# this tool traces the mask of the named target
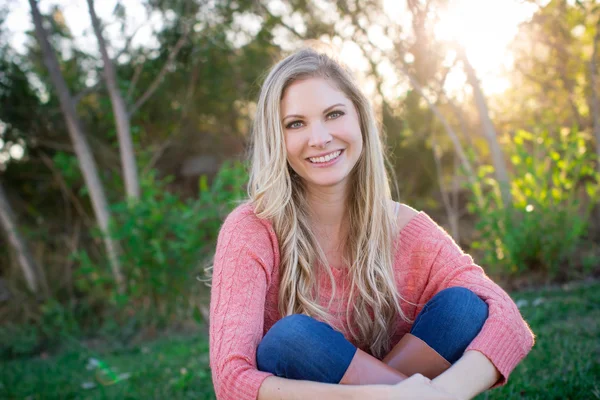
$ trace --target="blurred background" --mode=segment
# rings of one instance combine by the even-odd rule
[[[0,398],[213,398],[207,359],[208,286],[202,282],[222,220],[245,194],[247,146],[257,95],[269,66],[303,45],[319,43],[347,63],[374,105],[389,152],[397,199],[432,215],[517,302],[539,342],[507,386],[481,398],[564,398],[584,394],[600,399],[600,204],[600,3],[589,0],[291,0],[4,0],[0,2],[0,371]],[[562,345],[573,357],[557,359]]]

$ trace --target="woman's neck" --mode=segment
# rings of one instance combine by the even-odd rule
[[[346,210],[346,202],[347,194],[345,188],[334,187],[326,188],[310,188],[307,192],[307,200],[310,208],[311,216],[311,221],[316,230],[317,235],[324,235],[334,238],[340,238],[343,234],[344,229],[346,224],[344,218]]]

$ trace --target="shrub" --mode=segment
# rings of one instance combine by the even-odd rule
[[[8,324],[0,327],[0,358],[4,359],[16,357],[29,356],[35,353],[40,347],[41,341],[38,328],[32,324],[22,324],[18,325],[12,324]]]
[[[513,204],[507,207],[503,206],[497,181],[491,176],[494,171],[489,165],[479,169],[479,181],[470,187],[474,196],[468,207],[477,217],[476,228],[480,235],[479,239],[472,243],[472,247],[481,251],[483,255],[483,262],[491,268],[491,272],[502,273],[509,276],[519,275],[526,271],[540,271],[551,279],[568,277],[577,258],[576,253],[584,244],[589,218],[593,207],[598,201],[600,178],[593,168],[593,154],[586,153],[585,134],[569,129],[561,131],[557,138],[553,138],[546,132],[536,135],[520,130],[506,149],[512,166],[511,189]]]
[[[33,355],[44,349],[52,348],[66,341],[79,333],[79,326],[72,311],[62,305],[55,299],[47,299],[45,303],[40,305],[39,314],[34,314],[34,319],[28,322],[19,324],[9,323],[0,327],[0,358],[11,358],[29,356]]]
[[[122,247],[121,263],[127,284],[126,293],[119,295],[106,265],[93,262],[84,251],[76,255],[80,263],[78,288],[85,293],[92,304],[110,303],[115,316],[123,323],[127,322],[133,332],[141,325],[156,325],[163,326],[171,322],[191,317],[194,306],[194,296],[201,285],[197,280],[202,262],[209,254],[224,218],[244,195],[247,178],[244,166],[238,162],[224,164],[210,186],[206,177],[200,177],[198,198],[185,200],[168,190],[169,179],[158,180],[154,174],[148,175],[142,182],[142,194],[139,201],[118,203],[112,208],[113,216],[111,235]]]

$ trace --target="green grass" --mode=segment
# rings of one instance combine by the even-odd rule
[[[135,347],[97,351],[91,351],[81,346],[72,346],[74,349],[64,351],[57,355],[44,360],[39,358],[10,361],[0,364],[0,399],[164,399],[168,400],[181,399],[214,399],[208,360],[208,344],[205,336],[183,338],[167,338]],[[104,386],[97,379],[97,370],[87,370],[87,365],[91,357],[101,360],[116,373],[130,373],[130,377],[115,384]],[[83,384],[95,384],[94,388],[84,389]]]
[[[489,399],[600,399],[600,283],[579,285],[568,285],[558,288],[518,293],[512,297],[518,302],[525,300],[529,304],[521,307],[522,315],[529,324],[536,336],[536,342],[531,352],[513,371],[506,386],[486,392],[477,397],[478,400]],[[533,305],[536,299],[542,299],[541,304]]]
[[[208,365],[208,348],[205,336],[183,338],[172,337],[130,348],[116,348],[93,351],[79,344],[46,359],[34,358],[9,361],[0,364],[0,398],[5,399],[214,399]],[[512,373],[506,386],[482,394],[476,399],[600,399],[600,283],[563,286],[559,288],[517,293],[512,297],[518,302],[528,301],[520,309],[537,337],[534,349]],[[103,361],[118,373],[131,373],[129,379],[105,387],[96,380],[96,372],[85,368],[91,356]],[[87,383],[95,384],[93,388],[85,389],[81,386]]]

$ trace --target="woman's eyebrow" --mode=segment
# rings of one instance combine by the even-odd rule
[[[326,108],[323,112],[323,114],[325,114],[327,113],[331,110],[336,107],[341,106],[345,107],[345,105],[341,103],[337,103]],[[298,118],[304,118],[304,116],[303,115],[295,114],[289,114],[291,115],[287,115],[281,119],[282,122],[289,118],[293,118],[291,117]]]
[[[292,114],[288,115],[282,118],[282,122],[289,118],[304,118],[304,116],[296,114]]]
[[[326,114],[327,113],[334,108],[340,106],[345,106],[345,105],[341,103],[336,103],[338,104],[335,104],[331,106],[330,106],[323,111],[323,114]]]

